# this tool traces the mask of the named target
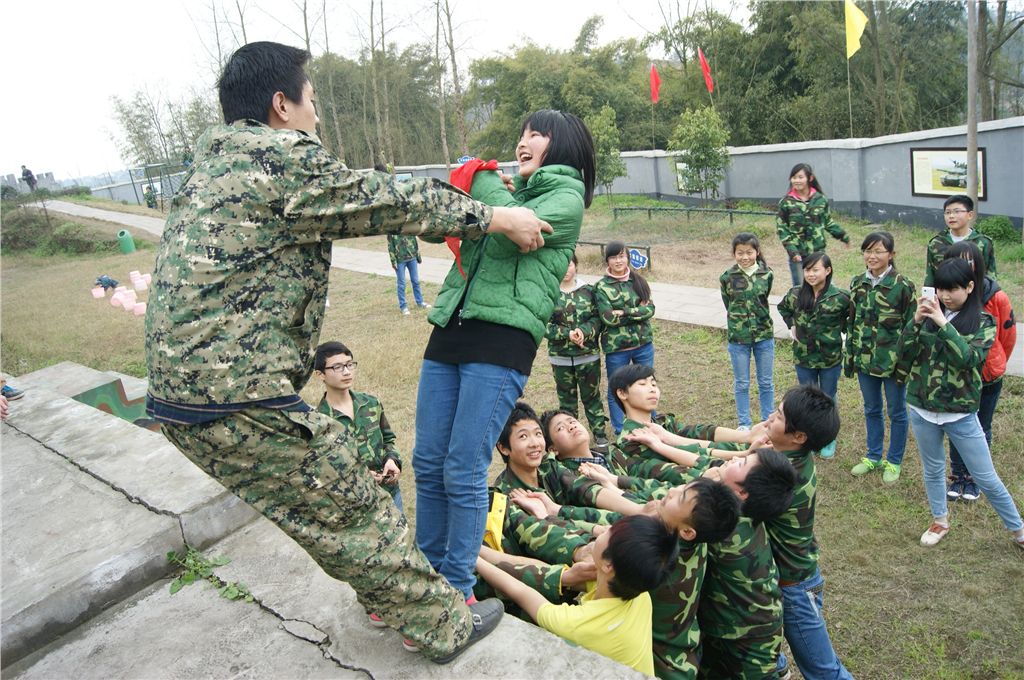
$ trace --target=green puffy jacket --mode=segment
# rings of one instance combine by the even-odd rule
[[[435,326],[446,327],[464,297],[460,318],[481,320],[513,327],[530,333],[539,347],[559,293],[559,284],[567,269],[579,235],[584,208],[584,185],[579,171],[562,164],[540,167],[527,181],[515,178],[516,191],[510,194],[496,171],[478,172],[474,177],[471,194],[481,202],[492,206],[527,207],[553,228],[554,233],[545,235],[545,247],[529,253],[521,253],[518,247],[504,235],[489,234],[477,241],[462,239],[460,253],[465,278],[454,263],[446,278],[429,319]]]

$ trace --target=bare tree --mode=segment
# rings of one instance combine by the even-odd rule
[[[395,157],[390,120],[390,103],[388,79],[388,65],[385,27],[384,22],[384,0],[380,0],[380,11],[379,16],[381,53],[385,68],[380,69],[383,100],[383,124],[384,140],[387,156],[386,163],[395,163]]]
[[[328,59],[327,68],[327,81],[330,113],[336,147],[335,151],[338,157],[344,161],[346,155],[342,132],[338,117],[335,95],[334,80],[334,65]],[[322,13],[324,25],[324,45],[325,55],[329,58],[331,54],[329,47],[329,32],[327,28],[327,1],[323,0]]]
[[[440,47],[442,30],[441,25],[441,19],[440,0],[435,0],[436,29],[435,36],[434,66],[437,73],[438,101],[440,140],[447,170],[451,171],[450,154],[447,137],[446,106],[444,87],[444,79],[445,69],[440,60]]]
[[[452,73],[452,99],[454,106],[454,112],[459,139],[460,150],[462,155],[469,154],[469,149],[463,101],[463,92],[461,84],[456,56],[455,40],[453,34],[452,17],[453,13],[450,5],[449,0],[443,0],[444,14],[446,22],[445,40],[448,49]]]

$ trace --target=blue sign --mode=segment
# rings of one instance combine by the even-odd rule
[[[642,269],[647,267],[648,263],[648,258],[637,249],[628,249],[630,265],[635,269]]]
[[[474,159],[476,157],[469,155],[465,155],[457,159],[457,163],[461,165],[466,163],[469,161]]]

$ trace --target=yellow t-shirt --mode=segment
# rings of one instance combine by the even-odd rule
[[[631,667],[650,676],[654,675],[652,640],[652,603],[648,592],[627,601],[617,597],[593,599],[595,585],[592,581],[578,605],[566,604],[544,604],[538,611],[537,622],[543,628],[567,640]]]

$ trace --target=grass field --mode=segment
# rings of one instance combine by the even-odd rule
[[[1024,553],[1015,547],[987,502],[951,506],[953,531],[936,549],[922,549],[916,541],[930,521],[914,439],[909,440],[902,479],[894,487],[883,487],[878,474],[856,479],[847,472],[865,451],[860,397],[854,380],[841,380],[839,400],[843,422],[836,459],[820,463],[817,524],[822,570],[829,582],[824,603],[834,645],[856,678],[1024,678]],[[155,252],[148,250],[129,255],[82,258],[5,256],[2,261],[2,335],[0,367],[15,376],[64,360],[144,377],[142,320],[92,298],[88,292],[94,278],[103,272],[125,280],[129,270],[151,271]],[[395,428],[406,465],[401,482],[408,515],[414,520],[415,493],[410,462],[418,369],[430,327],[420,312],[404,318],[395,310],[393,279],[335,270],[331,274],[330,303],[321,339],[340,339],[352,348],[360,365],[356,388],[379,395]],[[656,362],[664,396],[662,408],[694,422],[735,423],[731,376],[723,332],[666,322],[656,322]],[[1024,506],[1024,379],[1008,378],[994,423],[996,466],[1020,507]],[[524,397],[539,410],[556,406],[553,382],[542,347]],[[775,379],[777,395],[796,382],[788,343],[780,341],[776,354]],[[727,234],[704,238],[709,271],[720,272],[728,263]],[[692,265],[656,254],[666,265],[655,264],[654,280],[668,280],[669,272],[684,279]],[[587,226],[587,234],[617,233],[594,219]],[[315,380],[302,391],[308,401],[319,399],[320,389]],[[654,224],[627,227],[651,236]],[[911,235],[897,234],[897,246],[911,243]],[[425,283],[426,298],[432,301],[438,289]],[[374,247],[379,238],[346,243]],[[837,265],[840,270],[859,258],[856,248],[849,249],[851,263]],[[789,279],[784,266],[776,268],[780,279]],[[1021,296],[1010,294],[1019,307],[1024,306]]]

